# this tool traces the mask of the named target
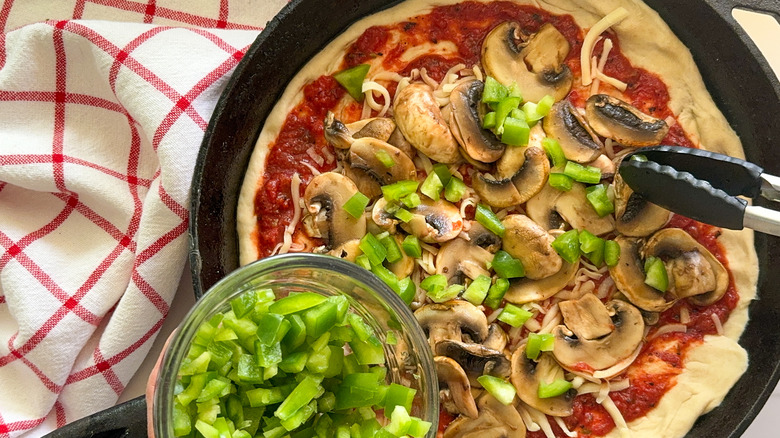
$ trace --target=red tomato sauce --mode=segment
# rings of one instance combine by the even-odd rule
[[[590,90],[578,85],[581,72],[579,58],[585,33],[569,15],[556,16],[536,8],[499,1],[488,3],[468,2],[458,5],[436,7],[428,14],[398,23],[368,28],[346,51],[341,67],[347,68],[382,57],[382,67],[406,76],[414,69],[425,69],[431,78],[440,82],[448,70],[461,62],[468,67],[479,63],[482,41],[495,25],[508,20],[517,21],[525,33],[535,32],[546,22],[552,23],[570,43],[571,49],[565,62],[574,74],[576,84],[567,98],[576,106],[583,107]],[[294,215],[289,183],[294,172],[298,172],[303,180],[301,194],[312,173],[305,162],[321,171],[331,170],[336,163],[316,165],[306,151],[310,148],[333,150],[323,138],[322,121],[327,111],[336,107],[345,93],[331,76],[323,76],[305,87],[304,99],[291,111],[269,153],[262,185],[255,198],[255,211],[258,217],[258,245],[261,256],[269,255],[282,240],[283,231]],[[690,317],[687,333],[669,333],[647,343],[635,362],[626,372],[630,376],[631,388],[609,394],[627,422],[641,417],[656,406],[661,398],[675,383],[675,376],[681,372],[686,352],[706,335],[716,333],[712,315],[716,313],[724,324],[739,298],[732,281],[724,299],[703,309],[682,301],[661,314],[659,324],[679,323],[681,307],[687,307]],[[621,52],[618,38],[612,35],[613,46],[603,72],[627,84],[625,95],[628,101],[641,110],[657,118],[673,120],[667,87],[659,77],[643,69],[634,67]],[[582,435],[604,435],[615,427],[612,418],[591,394],[575,397],[573,415],[564,419],[566,426]],[[675,215],[668,226],[686,230],[728,267],[723,249],[717,241],[718,229]],[[447,57],[440,55],[422,55],[408,62],[401,59],[406,47],[423,44],[437,44],[446,41],[456,44],[458,54]],[[673,123],[663,143],[693,147],[693,143],[678,124]],[[650,375],[641,371],[648,362],[663,363],[664,372]],[[439,423],[440,434],[455,417],[443,411]],[[553,420],[549,419],[557,438],[566,436]],[[528,438],[544,438],[543,431],[528,432]],[[599,42],[594,49],[594,56],[601,54],[603,42]],[[401,40],[391,46],[393,34],[401,34]],[[395,92],[395,83],[391,83],[388,89],[392,97]],[[674,348],[670,351],[667,347],[671,341]],[[352,107],[351,115],[360,111]]]

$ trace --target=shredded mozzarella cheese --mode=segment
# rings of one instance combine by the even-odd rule
[[[668,333],[680,332],[684,333],[687,332],[687,326],[683,324],[666,324],[658,329],[652,336],[647,339],[651,340]]]
[[[690,323],[690,313],[688,308],[686,307],[681,307],[680,310],[680,321],[682,324],[686,324]]]
[[[625,8],[619,7],[600,20],[591,27],[584,38],[581,50],[580,60],[582,72],[582,85],[587,86],[591,84],[593,77],[591,69],[591,65],[589,61],[596,42],[598,38],[603,32],[625,19],[629,14]],[[605,82],[604,78],[599,78]]]
[[[560,417],[555,416],[554,419],[556,423],[563,432],[563,433],[569,437],[577,437],[578,435],[577,433],[569,430],[561,417]]]
[[[529,412],[530,407],[521,402],[516,407],[526,427],[527,431],[531,432],[535,432],[541,429],[540,428],[539,424],[534,421]]]
[[[318,154],[313,145],[306,150],[307,155],[313,159],[317,164],[321,166],[324,164],[325,160],[322,156]]]
[[[721,320],[720,319],[718,315],[712,312],[711,317],[714,323],[718,334],[720,335],[724,335],[724,331]]]
[[[380,84],[374,81],[365,81],[362,86],[362,91],[365,95],[369,105],[372,109],[379,112],[378,116],[383,118],[389,109],[391,102],[390,94],[386,88]],[[385,104],[378,104],[374,98],[374,92],[379,93],[383,98]]]
[[[294,215],[292,220],[284,230],[283,238],[283,242],[277,253],[282,254],[288,253],[292,245],[292,236],[301,217],[301,208],[294,208]],[[296,171],[291,178],[291,191],[292,201],[294,206],[299,206],[300,194],[300,188],[301,180],[299,175]]]
[[[322,173],[320,171],[310,164],[304,161],[299,162],[308,168],[309,168],[312,173],[313,176],[318,176]]]
[[[630,437],[630,432],[626,422],[621,413],[610,397],[606,397],[601,404],[610,415],[613,419],[614,422],[620,433],[621,437]]]

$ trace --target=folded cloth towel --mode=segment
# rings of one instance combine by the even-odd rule
[[[5,1],[0,9],[0,189],[0,437],[39,436],[65,424],[113,405],[147,354],[169,310],[186,258],[190,180],[200,144],[217,99],[236,65],[264,25],[288,2],[284,0],[80,0],[49,2]]]

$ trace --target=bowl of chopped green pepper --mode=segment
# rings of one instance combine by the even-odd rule
[[[235,270],[212,287],[192,308],[171,340],[164,356],[154,395],[153,408],[154,433],[157,438],[190,436],[247,438],[255,436],[276,437],[421,437],[436,436],[439,411],[438,385],[432,356],[422,329],[402,299],[374,275],[356,265],[333,257],[313,254],[290,254],[266,258]]]

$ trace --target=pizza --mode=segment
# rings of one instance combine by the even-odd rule
[[[677,437],[685,435],[698,417],[716,407],[747,368],[747,354],[737,342],[747,321],[747,306],[756,294],[757,265],[751,232],[720,229],[671,213],[633,193],[615,170],[626,154],[660,144],[702,148],[742,158],[741,143],[708,94],[690,53],[652,9],[637,0],[494,1],[410,0],[355,23],[314,57],[290,83],[261,130],[241,190],[237,215],[241,264],[284,252],[318,252],[348,259],[374,272],[407,302],[429,337],[441,390],[440,436],[562,437],[585,436]]]

